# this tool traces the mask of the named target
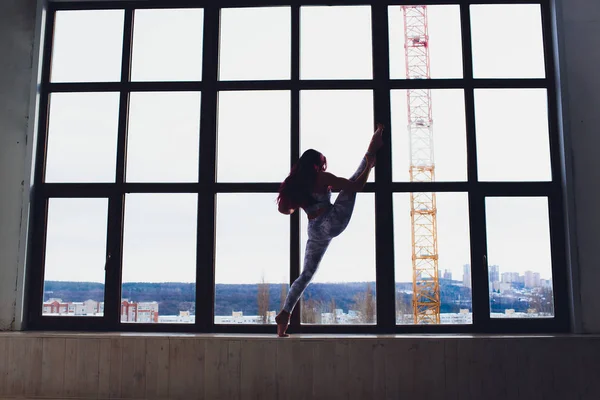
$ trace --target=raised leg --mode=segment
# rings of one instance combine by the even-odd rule
[[[331,237],[337,236],[345,230],[350,221],[354,208],[357,193],[341,190],[335,201],[329,216],[328,220],[331,225],[330,228]],[[367,162],[367,157],[363,157],[359,166],[349,180],[356,180],[363,172],[369,166]]]

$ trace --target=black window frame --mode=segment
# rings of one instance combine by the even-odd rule
[[[293,333],[358,333],[363,334],[404,333],[543,333],[568,332],[570,325],[562,190],[557,101],[550,0],[527,1],[523,0],[433,0],[425,2],[401,1],[330,0],[326,1],[227,0],[216,2],[209,0],[183,1],[70,1],[50,2],[47,6],[44,31],[38,124],[34,171],[25,303],[27,329],[159,332],[242,333],[274,333],[273,325],[223,325],[214,323],[215,198],[217,193],[277,193],[277,183],[216,183],[217,104],[219,91],[238,90],[289,90],[291,95],[291,135],[290,164],[300,157],[300,91],[320,89],[369,89],[373,91],[375,119],[390,127],[391,116],[390,91],[394,89],[429,88],[434,89],[463,89],[465,98],[468,180],[464,182],[402,183],[392,181],[391,146],[384,147],[378,158],[375,183],[368,183],[364,191],[375,194],[377,323],[373,325],[304,325],[299,322],[300,310],[294,313],[289,331]],[[396,325],[395,307],[393,193],[430,192],[462,192],[468,194],[471,253],[473,323],[468,325]],[[124,201],[126,193],[198,193],[196,289],[196,319],[194,324],[160,324],[120,323],[120,314]],[[491,196],[548,197],[555,317],[546,319],[496,319],[490,317],[486,241],[485,198]],[[104,317],[59,317],[42,315],[46,224],[48,198],[83,198],[98,197],[109,198]],[[474,102],[474,90],[491,88],[543,89],[547,91],[552,180],[547,182],[478,182]],[[201,111],[199,179],[197,183],[129,183],[125,182],[126,144],[129,93],[135,91],[202,91]],[[50,94],[62,92],[93,92],[118,91],[120,95],[116,174],[115,183],[44,183],[49,105]],[[390,79],[389,62],[388,5],[437,5],[452,4],[460,7],[463,78],[419,80]],[[373,63],[373,80],[300,80],[300,7],[314,5],[364,5],[371,6]],[[545,78],[533,79],[473,79],[470,14],[470,6],[479,4],[538,4],[541,8]],[[224,8],[286,6],[291,8],[291,79],[271,81],[218,81],[218,62],[220,9]],[[135,9],[182,8],[204,8],[202,82],[129,82]],[[55,12],[65,10],[98,10],[103,9],[124,9],[124,22],[121,78],[119,82],[51,83],[50,72]],[[290,284],[299,274],[301,265],[300,240],[300,212],[290,217]],[[385,134],[388,142],[390,133],[388,129]]]

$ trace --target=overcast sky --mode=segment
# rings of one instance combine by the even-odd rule
[[[218,182],[279,182],[288,174],[290,139],[290,92],[284,91],[221,92],[218,98]],[[482,181],[550,180],[546,91],[537,90],[479,90],[475,93],[479,174]],[[197,195],[193,194],[136,194],[126,195],[123,282],[195,281]],[[197,182],[200,92],[177,93],[132,93],[130,102],[127,177],[130,182]],[[269,283],[289,281],[289,218],[277,213],[274,194],[218,194],[217,199],[216,283],[256,283],[264,276]],[[114,182],[119,93],[60,93],[51,96],[47,170],[47,182]],[[301,10],[301,79],[372,79],[370,7],[308,7]],[[327,155],[330,172],[347,178],[358,165],[374,128],[372,90],[306,91],[301,93],[301,150],[314,147]],[[544,68],[539,5],[471,6],[475,77],[544,77]],[[222,11],[220,77],[224,80],[263,79],[290,79],[290,8],[265,9],[230,9]],[[142,10],[135,14],[132,79],[141,81],[201,79],[203,10]],[[107,199],[53,199],[50,203],[45,280],[103,281],[107,209]],[[52,78],[56,82],[120,80],[123,11],[57,12]],[[500,265],[501,272],[533,270],[550,279],[550,257],[547,202],[544,198],[487,200],[489,263]],[[359,194],[353,219],[345,234],[334,240],[315,278],[315,282],[371,281],[375,280],[374,195]],[[465,96],[462,90],[432,90],[436,175],[437,181],[466,181]],[[451,270],[455,279],[462,279],[462,265],[470,263],[467,194],[443,193],[438,195],[439,271]],[[462,78],[459,6],[428,6],[432,78]],[[407,182],[409,162],[406,91],[395,90],[391,92],[392,118],[390,127],[394,181]],[[408,282],[412,279],[410,211],[409,194],[394,194],[396,280]],[[403,20],[400,7],[389,7],[390,37],[390,70],[392,78],[404,78]],[[302,215],[302,237],[305,241],[306,217]]]

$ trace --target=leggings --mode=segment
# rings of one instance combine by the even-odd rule
[[[330,206],[328,210],[316,218],[308,220],[308,240],[306,245],[303,270],[300,276],[294,281],[287,295],[285,303],[283,308],[286,312],[291,313],[302,294],[312,279],[332,239],[342,233],[346,228],[352,215],[355,203],[356,196],[356,192],[348,192],[341,190],[334,204]],[[357,170],[348,180],[354,181],[360,176],[367,167],[366,158],[363,158]]]

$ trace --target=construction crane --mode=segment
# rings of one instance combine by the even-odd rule
[[[412,304],[415,324],[440,324],[440,299],[438,265],[437,220],[436,195],[431,192],[410,193],[411,207],[413,285],[413,293]],[[410,158],[410,182],[434,182],[435,178],[431,89],[408,89],[407,93],[408,127]],[[430,79],[430,63],[427,6],[401,6],[404,20],[406,79]]]

